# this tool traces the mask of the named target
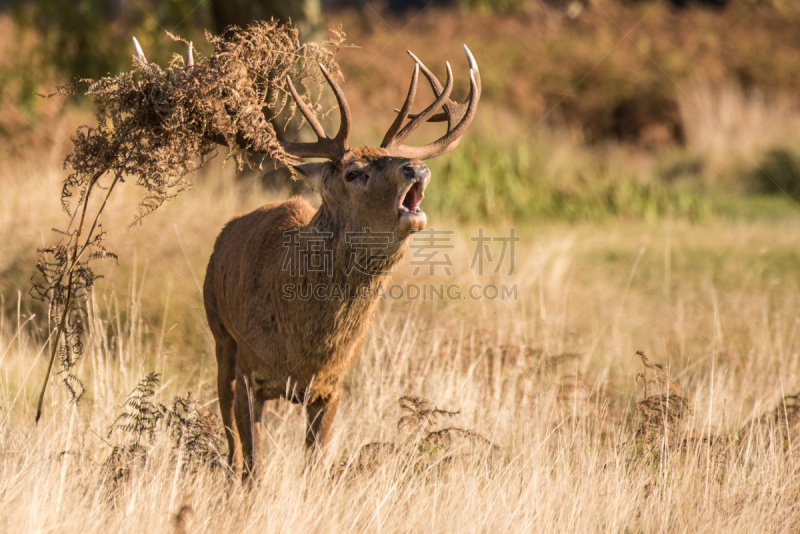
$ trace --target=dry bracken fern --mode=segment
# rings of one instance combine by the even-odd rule
[[[662,365],[653,363],[642,351],[636,352],[647,370],[637,375],[637,380],[641,380],[644,386],[644,399],[638,402],[637,406],[643,417],[637,431],[637,439],[641,440],[650,445],[660,445],[676,440],[680,435],[682,429],[681,424],[689,412],[689,406],[678,384],[670,379],[664,370]]]
[[[109,439],[115,433],[120,436],[120,444],[115,446],[104,464],[111,481],[125,480],[134,468],[145,465],[154,446],[159,438],[169,440],[175,453],[174,459],[181,462],[182,471],[192,471],[202,467],[219,467],[225,464],[221,453],[222,441],[222,429],[217,417],[195,401],[190,393],[185,397],[175,396],[169,406],[154,402],[155,391],[160,382],[160,375],[150,372],[137,385],[122,406],[122,411],[108,430]]]
[[[344,476],[352,477],[357,475],[372,474],[384,466],[397,465],[402,472],[410,471],[419,473],[451,464],[456,461],[473,461],[479,458],[495,463],[501,448],[475,430],[461,428],[454,426],[441,427],[441,420],[449,420],[459,415],[460,411],[448,411],[436,407],[428,400],[417,396],[405,395],[397,401],[405,414],[398,419],[397,426],[398,430],[403,432],[396,443],[388,442],[374,442],[363,445],[350,459],[345,459],[333,467],[331,474],[335,479]]]

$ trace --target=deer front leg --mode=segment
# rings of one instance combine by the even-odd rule
[[[237,479],[241,480],[242,474],[242,449],[236,422],[234,406],[235,401],[236,373],[235,364],[236,344],[230,336],[217,338],[216,346],[218,369],[218,388],[219,402],[229,453],[228,457],[229,465]]]
[[[337,387],[330,396],[322,398],[318,398],[306,405],[307,424],[305,441],[307,452],[318,451],[322,451],[326,445],[330,429],[337,410],[340,396],[340,387]]]
[[[236,381],[235,408],[236,423],[241,443],[244,468],[243,478],[256,481],[262,470],[261,455],[261,423],[265,402],[252,387],[251,381],[239,374]]]

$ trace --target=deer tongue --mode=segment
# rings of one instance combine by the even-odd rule
[[[402,201],[402,206],[411,212],[419,212],[419,205],[423,197],[421,189],[421,182],[415,182],[412,186],[406,193]]]

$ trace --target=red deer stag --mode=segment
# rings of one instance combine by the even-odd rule
[[[334,138],[329,137],[287,77],[287,85],[297,105],[317,136],[316,142],[282,142],[285,152],[299,161],[294,170],[307,179],[321,196],[321,206],[316,211],[301,197],[269,204],[229,222],[218,236],[207,269],[204,287],[204,301],[209,324],[216,343],[219,400],[229,448],[229,461],[235,472],[253,476],[260,472],[261,422],[265,401],[280,398],[305,405],[307,417],[306,447],[312,450],[325,445],[339,402],[343,378],[361,349],[378,303],[376,296],[404,252],[410,233],[424,229],[427,217],[419,207],[431,175],[423,160],[445,154],[456,147],[475,115],[481,91],[478,65],[465,45],[470,71],[470,93],[462,103],[449,99],[454,79],[448,63],[445,85],[412,53],[415,66],[406,100],[379,147],[348,147],[352,116],[342,90],[325,69],[321,69],[338,102],[341,123]],[[447,132],[438,140],[422,147],[403,144],[407,137],[425,121],[447,121]],[[435,101],[419,114],[408,114],[414,100],[420,70],[429,81]],[[327,161],[299,164],[301,158],[321,158]],[[310,289],[314,297],[306,298],[299,294]],[[380,246],[365,246],[371,240]]]

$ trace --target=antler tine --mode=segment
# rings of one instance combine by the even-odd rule
[[[409,89],[406,99],[401,109],[397,110],[398,114],[394,121],[386,133],[380,147],[383,148],[387,147],[392,141],[407,117],[414,100],[416,92],[420,67],[419,63],[416,62]]]
[[[289,75],[287,75],[286,80],[288,87],[293,98],[298,107],[305,118],[314,131],[319,140],[326,137],[324,130],[314,114],[301,98],[295,88]]]
[[[416,115],[413,119],[400,130],[387,148],[392,149],[397,146],[417,128],[423,122],[432,116],[436,110],[443,106],[448,99],[453,86],[453,77],[451,68],[448,61],[446,62],[447,80],[442,92],[437,97],[433,103],[420,113]]]
[[[437,95],[441,93],[443,88],[437,77],[431,71],[414,53],[407,49],[407,53],[417,65],[419,65],[421,70],[426,77],[429,81],[433,89]]]
[[[135,36],[132,38],[134,47],[135,57],[141,62],[147,64],[148,62],[145,56],[141,46]]]
[[[190,41],[188,45],[186,54],[185,63],[185,67],[190,67],[194,65],[193,50],[193,42]]]
[[[330,75],[321,63],[319,66],[322,72],[335,94],[340,111],[340,127],[334,140],[338,142],[346,152],[347,144],[351,130],[351,115],[348,103],[341,88]]]
[[[447,121],[448,126],[446,134],[438,140],[421,147],[415,147],[397,144],[397,140],[389,150],[392,154],[397,156],[421,159],[429,159],[446,153],[456,147],[461,137],[475,117],[481,92],[481,83],[479,69],[474,57],[465,44],[464,48],[470,68],[470,93],[464,102],[458,103],[451,100],[444,95],[450,96],[447,86],[443,87],[436,76],[410,51],[409,54],[419,66],[421,70],[428,80],[437,99],[434,105],[443,107],[443,113],[433,114],[430,107],[418,115],[412,117],[412,121],[406,126],[426,120],[433,122],[438,121]],[[452,85],[452,80],[448,77],[448,85]]]
[[[453,123],[459,122],[464,116],[468,107],[469,101],[471,95],[469,95],[462,103],[458,103],[451,100],[446,103],[443,107],[445,111],[434,115],[428,119],[428,122],[448,122],[448,130],[452,127]],[[442,86],[438,79],[414,54],[409,51],[409,54],[415,62],[419,63],[434,92],[435,95],[441,94]],[[476,79],[478,94],[481,90],[481,81],[477,62],[466,44],[463,46],[467,60],[471,70],[475,70],[477,74]],[[408,116],[413,119],[417,116],[412,114]]]
[[[460,141],[461,137],[471,123],[477,111],[477,104],[480,97],[479,79],[477,71],[470,69],[470,80],[471,90],[468,98],[464,103],[466,106],[466,110],[463,116],[456,126],[450,130],[446,135],[431,145],[436,145],[443,150],[429,157],[434,157],[445,153],[455,148]]]
[[[337,99],[340,111],[340,126],[336,137],[332,139],[328,137],[319,121],[311,110],[300,97],[288,75],[286,79],[292,97],[317,136],[317,141],[312,143],[298,142],[279,142],[286,153],[297,158],[304,158],[319,157],[334,160],[341,158],[347,150],[347,143],[351,128],[351,117],[350,110],[343,92],[324,67],[320,63],[320,69],[331,87]]]

